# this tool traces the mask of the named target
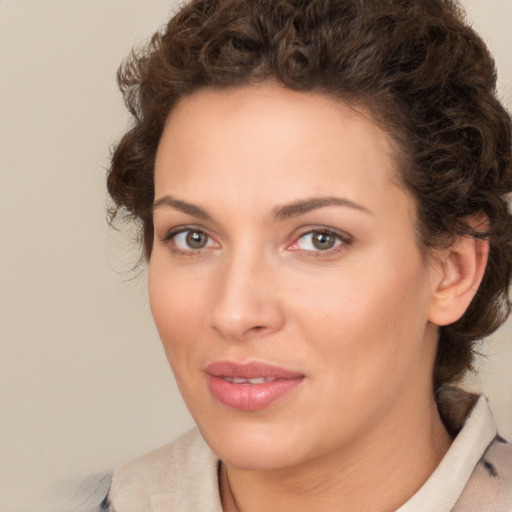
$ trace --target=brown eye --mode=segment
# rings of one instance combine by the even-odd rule
[[[302,250],[310,252],[317,252],[328,251],[346,242],[337,233],[327,230],[323,230],[319,229],[308,232],[302,235],[296,242],[296,248]]]
[[[194,249],[200,249],[206,247],[208,240],[208,236],[204,232],[198,231],[188,231],[185,238],[186,244],[189,248]]]
[[[196,229],[185,229],[169,236],[169,240],[171,241],[173,246],[181,251],[190,252],[214,246],[213,240],[203,231]]]
[[[327,250],[335,246],[336,240],[336,236],[332,234],[325,232],[318,232],[312,234],[312,243],[315,248],[319,250]]]

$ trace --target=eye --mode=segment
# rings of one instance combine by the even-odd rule
[[[299,250],[311,253],[323,253],[331,254],[341,249],[350,244],[350,238],[332,230],[323,228],[325,229],[314,229],[302,234],[289,248],[289,250]]]
[[[317,230],[304,234],[298,239],[297,244],[298,249],[310,251],[318,250],[321,251],[325,251],[331,249],[337,245],[341,244],[342,242],[339,236],[334,233],[327,231],[321,231]]]
[[[174,248],[178,250],[178,251],[187,252],[195,251],[211,247],[216,245],[212,239],[203,231],[199,229],[183,229],[177,232],[170,233],[166,240],[171,242]]]

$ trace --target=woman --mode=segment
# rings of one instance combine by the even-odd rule
[[[511,122],[496,97],[494,64],[484,44],[466,24],[455,3],[444,0],[257,0],[195,0],[183,7],[143,52],[133,55],[120,70],[119,81],[135,124],[114,149],[107,187],[113,200],[112,219],[124,214],[140,222],[152,312],[177,383],[198,428],[173,443],[118,468],[102,507],[118,511],[385,511],[512,510],[512,448],[498,436],[486,401],[451,387],[471,368],[475,341],[493,332],[508,316],[512,229],[505,197],[512,189]]]

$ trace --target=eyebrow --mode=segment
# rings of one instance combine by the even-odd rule
[[[338,206],[347,207],[370,214],[374,213],[363,206],[346,199],[335,196],[319,196],[296,201],[289,204],[277,207],[272,211],[272,218],[277,221],[280,221],[305,214],[316,209],[332,206]]]
[[[211,220],[212,218],[208,212],[202,208],[191,203],[173,198],[172,196],[166,195],[159,199],[154,202],[153,207],[153,211],[161,208],[165,206],[171,207],[182,212],[201,219],[204,220]]]
[[[309,212],[323,207],[336,206],[347,207],[370,214],[374,213],[363,206],[353,202],[347,199],[334,196],[319,196],[296,201],[285,205],[279,206],[273,209],[271,215],[272,220],[277,221],[283,221]],[[167,206],[203,220],[212,220],[212,216],[207,211],[200,207],[189,202],[177,199],[169,195],[165,195],[153,203],[153,211],[161,208]]]

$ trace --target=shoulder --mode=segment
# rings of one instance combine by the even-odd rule
[[[512,447],[503,440],[497,433],[496,425],[489,404],[484,396],[472,395],[455,388],[444,388],[439,391],[437,398],[439,410],[447,428],[454,436],[454,441],[436,469],[425,483],[407,503],[400,508],[400,512],[412,512],[425,511],[479,512],[490,510],[497,512],[512,512]]]
[[[487,448],[487,449],[475,468],[461,497],[457,503],[454,512],[480,512],[482,504],[486,504],[486,509],[491,510],[507,512],[512,510],[512,444],[508,443],[498,435]]]
[[[512,494],[512,445],[498,435],[486,451],[480,463],[485,469],[490,478],[510,484],[510,490]]]
[[[218,499],[217,469],[218,460],[208,447],[197,429],[193,429],[174,441],[126,463],[114,472],[105,510],[109,510],[108,505],[117,512],[140,512],[140,510],[160,510],[160,504],[190,503],[190,506],[203,506],[196,502],[198,491],[203,494],[201,499],[209,500],[215,504]],[[209,507],[197,509],[217,511],[217,509]]]
[[[192,429],[172,442],[138,457],[133,459],[121,466],[114,472],[112,486],[114,488],[120,484],[126,482],[139,485],[143,483],[146,484],[159,474],[162,469],[166,468],[166,477],[172,479],[174,476],[174,470],[179,469],[186,463],[186,460],[195,454],[201,453],[205,447],[204,442],[196,429]]]
[[[478,444],[483,443],[483,448],[475,462],[465,486],[452,512],[480,512],[484,506],[488,510],[508,512],[512,511],[512,445],[497,434],[496,425],[487,401],[484,396],[479,399],[477,395],[467,393],[457,388],[446,387],[440,390],[438,397],[439,408],[445,422],[454,431],[461,430],[453,445],[459,443],[466,453],[474,449]],[[459,462],[464,459],[458,458]]]
[[[38,501],[37,508],[38,512],[108,512],[108,506],[106,502],[106,498],[110,485],[112,475],[103,473],[92,475],[83,481],[68,480],[59,483],[45,495],[40,497]]]

